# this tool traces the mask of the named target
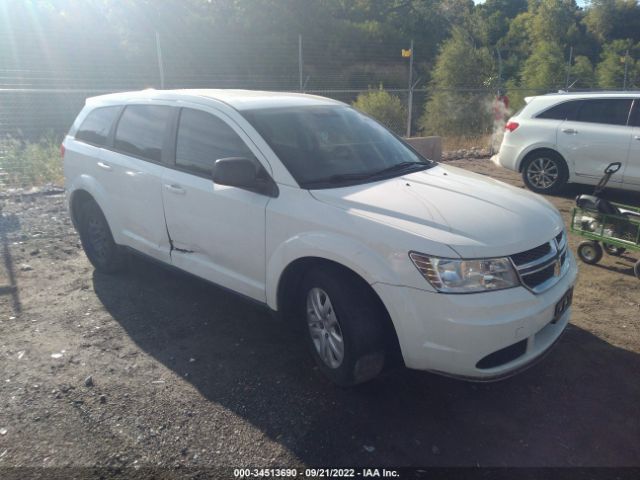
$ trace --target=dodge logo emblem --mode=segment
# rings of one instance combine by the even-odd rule
[[[554,276],[558,277],[559,275],[560,277],[561,269],[561,260],[559,259],[555,262],[554,269]]]

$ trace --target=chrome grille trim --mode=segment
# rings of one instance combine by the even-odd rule
[[[567,260],[567,240],[566,233],[563,231],[548,242],[550,252],[539,258],[522,265],[516,265],[512,258],[510,258],[513,266],[523,286],[536,294],[542,293],[550,288],[554,285],[566,274],[569,264]],[[548,278],[537,284],[533,285],[527,282],[528,277],[549,268],[555,264],[559,264],[559,272],[557,275],[553,274]]]

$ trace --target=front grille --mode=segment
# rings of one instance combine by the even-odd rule
[[[529,288],[534,289],[548,280],[553,278],[555,269],[555,263],[550,265],[550,266],[531,274],[522,277],[524,282]]]
[[[551,252],[551,247],[549,243],[546,243],[539,246],[524,252],[518,253],[511,256],[511,258],[515,265],[518,266],[526,264],[530,262],[538,259]]]
[[[529,250],[511,255],[511,259],[517,270],[521,280],[524,285],[535,293],[541,293],[556,283],[553,279],[557,280],[565,273],[566,253],[566,237],[563,231],[550,241]]]

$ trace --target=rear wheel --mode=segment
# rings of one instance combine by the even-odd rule
[[[125,263],[124,259],[125,255],[120,247],[115,243],[108,223],[103,213],[97,204],[92,201],[88,201],[80,206],[78,228],[81,241],[84,250],[88,258],[96,270],[106,273],[114,273],[123,269]]]
[[[320,370],[332,381],[341,386],[350,386],[370,380],[378,375],[384,367],[386,353],[384,337],[384,312],[368,285],[338,268],[330,267],[321,267],[307,273],[302,282],[299,301],[307,327],[306,334],[312,354]]]
[[[552,151],[544,150],[546,151],[534,152],[525,159],[522,170],[522,177],[525,184],[529,189],[537,193],[550,194],[554,194],[560,192],[564,187],[568,180],[568,170],[566,164],[560,155]]]
[[[634,271],[635,276],[639,279],[640,279],[640,260],[636,262],[633,269]]]
[[[603,250],[599,243],[594,241],[583,241],[578,245],[577,253],[580,259],[584,262],[588,264],[597,264],[602,258],[603,254]]]

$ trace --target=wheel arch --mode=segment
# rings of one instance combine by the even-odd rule
[[[305,274],[314,268],[323,268],[332,269],[351,278],[354,282],[358,282],[367,289],[378,306],[384,314],[384,326],[391,363],[396,364],[402,363],[402,355],[397,332],[389,312],[380,296],[366,279],[353,269],[337,261],[317,256],[304,256],[294,260],[285,267],[280,276],[276,292],[277,309],[281,316],[288,320],[295,320],[295,306],[294,299],[300,294],[299,289]]]

